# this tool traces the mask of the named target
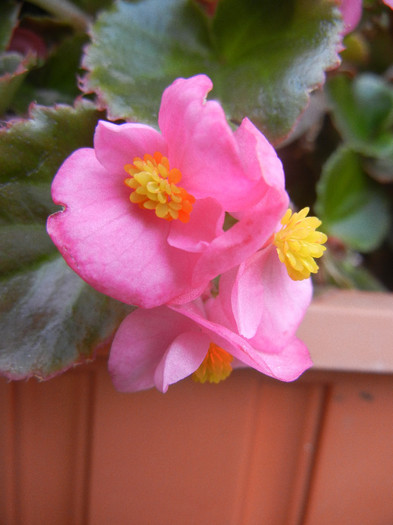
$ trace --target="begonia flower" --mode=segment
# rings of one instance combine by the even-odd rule
[[[147,125],[136,123],[117,124],[100,121],[96,129],[93,147],[76,150],[61,166],[52,184],[52,198],[64,209],[48,218],[47,231],[69,265],[86,281],[98,290],[123,302],[149,308],[172,302],[179,303],[190,301],[197,297],[213,278],[239,264],[265,244],[286,210],[288,203],[282,166],[273,148],[248,119],[244,119],[234,133],[227,122],[222,108],[217,101],[206,101],[206,96],[212,87],[210,79],[203,74],[187,79],[178,79],[164,91],[158,118],[160,131]],[[226,214],[232,214],[237,222],[228,229],[223,225]]]
[[[218,296],[214,303],[215,310],[210,310],[210,318],[224,324],[248,339],[252,340],[257,337],[259,347],[268,352],[274,352],[286,345],[293,336],[311,300],[312,290],[310,275],[319,269],[313,257],[321,257],[325,249],[322,245],[327,239],[325,234],[316,230],[321,223],[316,217],[306,217],[310,209],[306,208],[294,214],[289,209],[281,221],[282,227],[273,236],[270,242],[236,268],[232,269],[221,276]]]
[[[263,251],[256,261],[251,262],[246,271],[241,267],[230,271],[221,277],[219,295],[215,298],[211,298],[204,302],[200,298],[188,304],[164,306],[147,310],[139,309],[130,314],[121,324],[114,338],[109,359],[109,368],[115,388],[121,391],[130,392],[155,387],[165,393],[171,384],[191,375],[195,381],[217,383],[229,376],[233,368],[249,366],[268,376],[285,381],[293,381],[312,364],[307,348],[294,334],[311,300],[312,288],[310,279],[295,281],[289,277],[285,267],[278,259],[277,253],[272,249]],[[250,286],[247,290],[249,296],[253,296],[256,283],[259,304],[252,300],[250,305],[258,310],[258,315],[252,312],[249,326],[239,326],[243,332],[250,332],[248,336],[240,334],[236,318],[240,311],[232,312],[232,303],[238,309],[239,305],[246,307],[245,318],[249,315],[251,306],[241,300],[237,302],[232,300],[241,291],[246,296],[245,286]],[[259,271],[244,279],[247,270],[257,268],[253,262],[257,262]]]
[[[134,311],[121,324],[114,338],[109,359],[109,368],[115,387],[121,391],[130,392],[155,387],[164,393],[174,383],[191,375],[195,381],[217,383],[229,376],[233,368],[249,366],[271,377],[285,381],[293,381],[312,364],[307,348],[296,336],[296,331],[312,299],[312,286],[310,274],[316,272],[318,268],[314,260],[323,254],[326,235],[317,231],[320,221],[315,217],[307,217],[309,209],[305,208],[296,214],[288,210],[281,221],[281,227],[268,240],[265,246],[239,265],[220,276],[218,296],[199,298],[187,304],[166,306],[145,310]]]

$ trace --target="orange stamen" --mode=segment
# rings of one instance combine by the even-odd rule
[[[130,177],[126,178],[124,182],[132,191],[130,195],[130,202],[138,204],[140,208],[154,210],[157,217],[170,221],[176,219],[185,223],[189,221],[193,203],[195,202],[195,198],[187,192],[184,188],[177,186],[182,176],[180,170],[176,168],[170,168],[168,159],[159,152],[153,153],[155,155],[145,154],[142,160],[138,157],[134,158],[133,163],[125,165],[124,168]]]

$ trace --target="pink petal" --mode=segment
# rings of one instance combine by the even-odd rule
[[[209,341],[213,342],[230,353],[230,354],[249,365],[254,367],[259,365],[252,359],[257,353],[253,347],[243,338],[223,324],[220,324],[207,319],[206,316],[195,308],[193,303],[181,305],[169,305],[170,308],[194,321],[209,337]],[[262,372],[272,376],[272,372],[262,364]],[[221,319],[225,319],[224,315]]]
[[[201,296],[205,291],[207,286],[206,283],[204,283],[198,287],[194,288],[191,288],[185,292],[180,294],[167,303],[168,305],[173,304],[177,305],[191,302],[201,297]]]
[[[199,331],[196,324],[193,331],[184,332],[174,339],[157,367],[154,378],[157,389],[162,392],[166,392],[170,384],[172,384],[187,377],[197,370],[205,357],[209,348],[210,342],[209,337],[205,334]]]
[[[201,256],[196,266],[193,279],[195,284],[211,279],[237,265],[262,247],[273,233],[286,210],[288,205],[288,197],[286,193],[271,186],[258,203],[243,213],[239,221],[222,235],[213,240]]]
[[[311,279],[300,281],[293,281],[288,275],[285,265],[280,262],[275,247],[272,245],[260,251],[240,265],[236,276],[232,275],[233,281],[226,279],[220,280],[220,294],[227,301],[231,289],[230,299],[232,311],[240,334],[249,339],[259,347],[264,348],[266,352],[275,352],[277,348],[283,347],[289,339],[293,337],[311,301],[312,293],[312,286]],[[230,305],[224,305],[227,311]]]
[[[254,192],[250,193],[248,205],[239,213],[235,215],[240,221],[222,235],[213,240],[202,255],[195,270],[194,279],[195,284],[207,278],[211,279],[237,265],[261,248],[273,233],[286,210],[288,205],[288,196],[285,190],[284,174],[281,162],[278,158],[274,149],[264,137],[248,119],[244,119],[241,125],[235,133],[235,137],[241,152],[242,164],[245,170],[258,180],[254,188]]]
[[[263,357],[266,364],[274,373],[274,377],[286,382],[295,380],[305,371],[313,365],[310,355],[306,346],[303,342],[296,338],[293,338],[288,341],[279,353],[272,353],[270,354],[264,353]]]
[[[274,187],[284,192],[285,190],[285,178],[282,164],[273,147],[264,136],[252,123],[249,119],[245,118],[234,134],[238,145],[242,163],[244,170],[257,181],[262,179],[266,185]]]
[[[230,311],[233,315],[236,323],[237,329],[241,335],[247,338],[251,338],[255,335],[262,318],[263,313],[264,285],[262,264],[259,264],[263,251],[259,251],[240,265],[236,272],[231,271],[232,282],[228,278],[220,280],[220,295],[227,303],[223,303],[226,307],[226,312]]]
[[[161,134],[152,127],[142,124],[135,123],[115,124],[104,121],[99,121],[94,136],[94,147],[98,161],[111,173],[120,174],[124,179],[126,178],[124,166],[132,163],[135,157],[143,158],[145,154],[152,154],[159,152],[166,156],[167,154],[167,146],[165,141]]]
[[[223,232],[222,227],[224,220],[224,211],[216,200],[209,198],[199,200],[194,203],[189,222],[185,223],[178,221],[172,221],[168,241],[171,246],[191,252],[201,252],[219,235]]]
[[[210,341],[220,346],[240,361],[264,374],[277,379],[285,381],[291,381],[295,379],[308,368],[310,367],[312,363],[306,348],[302,343],[294,338],[288,341],[285,347],[276,350],[276,355],[264,352],[264,348],[256,346],[224,325],[208,320],[191,305],[183,305],[179,306],[170,306],[170,308],[188,317],[196,322],[208,336]],[[212,306],[211,311],[220,310],[221,306],[218,300],[215,305]],[[217,317],[222,321],[225,321],[225,315],[222,311],[217,313]]]
[[[207,318],[214,322],[225,326],[237,334],[238,330],[237,322],[234,315],[232,307],[232,297],[233,285],[236,280],[239,269],[239,266],[232,268],[221,275],[219,281],[219,293],[215,298],[211,297],[205,302],[205,309]]]
[[[168,144],[168,156],[171,166],[180,169],[183,175],[182,184],[186,190],[197,198],[214,197],[227,211],[236,211],[249,202],[255,185],[252,174],[245,172],[240,160],[238,148],[233,134],[226,120],[225,113],[218,102],[205,100],[206,95],[212,88],[212,81],[206,75],[199,75],[188,79],[178,79],[164,91],[159,116],[159,126]]]
[[[259,258],[252,263],[260,267],[263,281],[259,292],[255,293],[262,299],[260,305],[262,316],[255,335],[250,341],[267,352],[275,353],[278,348],[284,348],[289,340],[293,338],[304,315],[311,301],[312,295],[312,280],[295,281],[290,278],[284,265],[279,260],[275,247],[273,245],[260,252]],[[240,315],[242,306],[246,307],[246,290],[250,290],[249,285],[257,285],[256,280],[251,280],[244,282],[243,298],[242,305],[238,304],[238,315]],[[245,310],[243,317],[248,314]],[[251,273],[256,277],[255,271]],[[255,300],[255,308],[258,300]],[[238,282],[239,287],[243,286]]]
[[[291,339],[287,343],[280,353],[272,354],[264,354],[263,358],[265,364],[271,371],[275,371],[272,377],[287,382],[296,380],[299,376],[313,365],[310,355],[307,348],[303,342],[296,338]],[[247,365],[243,362],[235,358],[232,364],[232,369],[244,368],[251,365]]]
[[[393,0],[383,0],[383,3],[392,9],[393,9]]]
[[[79,275],[96,289],[121,301],[145,307],[153,307],[167,302],[180,294],[190,293],[192,271],[197,256],[169,246],[166,241],[170,226],[169,222],[158,218],[149,210],[143,210],[129,201],[129,189],[120,181],[114,182],[96,158],[93,149],[82,149],[75,152],[64,162],[54,180],[52,187],[52,196],[55,203],[65,205],[65,210],[48,217],[47,231],[67,262]]]
[[[340,9],[342,14],[344,25],[344,29],[343,33],[344,35],[353,31],[360,21],[362,14],[362,0],[340,0]]]
[[[174,342],[183,332],[188,333],[190,329],[195,327],[194,323],[185,317],[165,307],[160,307],[147,310],[139,309],[131,313],[121,324],[115,336],[111,349],[108,366],[115,388],[121,391],[130,392],[151,388],[155,385],[155,376],[159,366],[161,371],[165,366],[165,356],[168,349],[174,346],[176,351],[176,346]],[[179,368],[182,369],[190,359],[188,355],[181,354],[177,355]],[[162,387],[167,379],[172,379],[168,369],[165,375],[165,380],[160,379]],[[172,366],[168,357],[168,367]],[[164,366],[160,364],[164,361]]]

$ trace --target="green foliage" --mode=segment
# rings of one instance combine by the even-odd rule
[[[0,130],[0,155],[3,160],[0,182],[7,182],[17,180],[32,183],[37,181],[50,183],[60,164],[72,151],[82,146],[92,146],[94,128],[100,115],[93,104],[86,101],[77,104],[75,108],[63,105],[52,108],[40,106],[33,106],[29,119],[16,120]]]
[[[0,157],[3,161],[0,176],[0,328],[2,335],[0,343],[0,371],[13,379],[34,375],[44,378],[63,370],[76,362],[91,356],[95,346],[110,336],[129,308],[100,294],[87,285],[66,266],[46,233],[46,217],[55,210],[50,195],[50,182],[64,158],[79,147],[92,145],[93,131],[100,114],[91,103],[81,103],[75,108],[60,106],[54,108],[34,107],[28,120],[18,120],[0,131]]]
[[[393,87],[376,74],[360,74],[353,81],[347,75],[335,75],[327,85],[327,91],[333,110],[333,117],[344,140],[356,151],[365,156],[380,158],[393,154]]]
[[[89,72],[84,82],[84,90],[97,93],[101,105],[108,109],[110,117],[156,123],[160,97],[163,89],[179,76],[187,77],[203,72],[212,78],[214,85],[214,97],[220,99],[231,121],[238,122],[246,115],[273,141],[277,143],[290,132],[296,120],[307,104],[309,91],[324,82],[324,71],[338,64],[337,50],[341,24],[334,3],[312,0],[280,2],[262,2],[254,0],[226,0],[219,3],[214,18],[207,17],[193,2],[182,0],[143,0],[135,3],[120,1],[110,10],[103,12],[93,27],[92,35],[93,43],[87,50],[83,65]]]
[[[387,234],[390,223],[390,218],[388,202],[383,192],[367,176],[363,170],[358,155],[349,149],[341,147],[327,162],[324,167],[321,178],[317,187],[318,198],[315,207],[317,214],[322,220],[324,229],[328,235],[336,237],[342,241],[349,247],[362,252],[368,252],[379,246]]]
[[[47,256],[51,256],[56,250],[46,233],[45,226],[47,216],[56,210],[50,195],[50,184],[55,173],[62,162],[71,152],[79,147],[92,145],[92,137],[99,113],[91,103],[82,103],[76,109],[66,106],[60,106],[56,108],[34,107],[31,112],[30,119],[17,121],[7,127],[0,129],[0,157],[2,161],[2,170],[0,174],[0,237],[2,249],[0,253],[0,271],[3,279],[11,273],[19,272],[27,266],[40,262]]]
[[[17,99],[13,101],[9,107],[13,110],[19,113],[26,113],[32,100],[42,105],[49,105],[62,103],[72,105],[76,97],[81,95],[77,85],[78,77],[81,73],[79,66],[83,47],[87,41],[87,36],[83,34],[77,34],[64,38],[49,55],[41,67],[33,69],[19,90]]]
[[[36,64],[34,57],[23,57],[17,53],[9,53],[4,53],[0,55],[0,115],[6,111],[10,106],[18,90],[25,78],[30,68]]]
[[[374,74],[360,74],[353,80],[346,76],[340,75],[333,77],[327,85],[327,91],[333,111],[333,118],[345,142],[365,160],[364,167],[370,175],[383,182],[393,181],[393,87],[382,78]]]
[[[316,210],[320,215],[327,233],[341,240],[347,247],[363,252],[369,252],[378,248],[386,237],[391,226],[391,211],[387,195],[367,174],[373,175],[377,180],[387,182],[393,180],[393,88],[379,76],[370,73],[357,75],[353,80],[347,75],[335,75],[327,85],[327,91],[334,121],[342,137],[344,144],[331,157],[323,168],[322,176],[317,188]]]
[[[0,315],[2,336],[0,342],[0,371],[11,379],[19,379],[29,377],[33,375],[42,379],[46,379],[77,363],[91,358],[96,347],[112,335],[120,320],[130,310],[126,306],[100,294],[87,285],[69,269],[61,257],[57,257],[35,268],[16,275],[0,283],[1,287]]]
[[[0,53],[6,50],[12,34],[14,28],[17,22],[19,7],[17,4],[8,0],[5,0],[2,6],[0,21]]]

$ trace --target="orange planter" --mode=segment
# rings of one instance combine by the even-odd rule
[[[393,295],[357,292],[331,292],[315,299],[298,333],[309,345],[316,366],[292,384],[279,383],[250,370],[235,371],[230,379],[218,385],[200,385],[187,380],[171,387],[165,396],[153,390],[134,394],[119,394],[112,388],[104,355],[91,365],[78,367],[46,383],[0,381],[0,523],[7,525],[63,524],[114,525],[232,524],[301,525],[390,525],[393,521]]]

